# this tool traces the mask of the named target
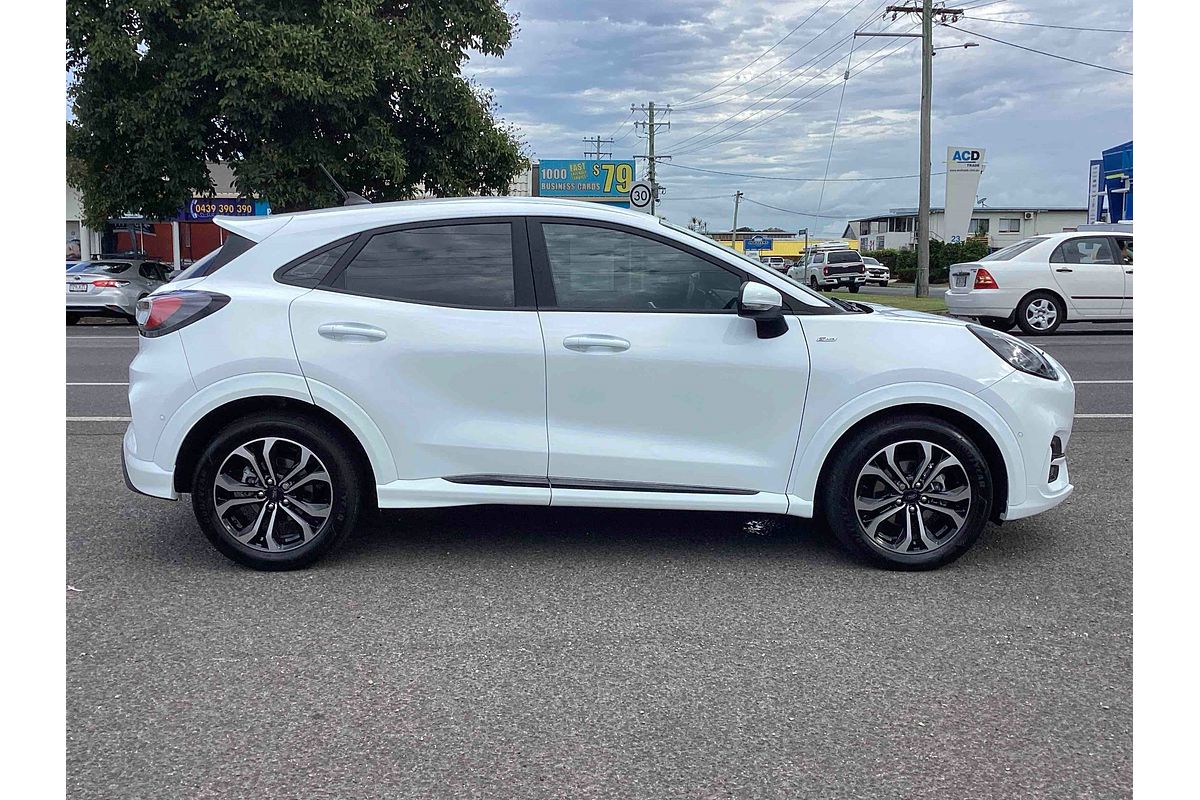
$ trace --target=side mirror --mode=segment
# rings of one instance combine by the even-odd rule
[[[755,320],[758,338],[767,339],[778,337],[787,331],[787,325],[783,312],[783,298],[779,291],[767,285],[751,281],[745,281],[740,288],[737,307],[739,317]]]

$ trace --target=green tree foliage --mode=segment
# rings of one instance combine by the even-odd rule
[[[409,198],[419,185],[440,196],[502,192],[525,163],[514,129],[497,120],[492,95],[462,77],[461,69],[470,51],[499,56],[509,47],[516,24],[494,0],[67,0],[67,65],[75,79],[70,91],[76,119],[67,134],[71,180],[83,192],[87,221],[94,226],[123,211],[170,218],[192,195],[212,193],[205,161],[223,161],[233,168],[240,194],[266,197],[280,210],[331,206],[336,196],[316,165],[323,162],[344,187],[376,201]]]
[[[930,240],[930,283],[947,283],[949,267],[956,264],[976,261],[989,253],[987,243],[981,239],[969,239],[964,242],[955,244],[947,243],[937,240]],[[893,278],[905,282],[914,282],[917,268],[916,249],[885,249],[884,250],[864,251],[863,255],[873,257],[890,269]]]

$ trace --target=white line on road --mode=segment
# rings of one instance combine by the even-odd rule
[[[66,417],[66,422],[127,422],[131,421],[131,417],[125,416],[70,416]]]
[[[1106,385],[1110,384],[1119,385],[1132,384],[1134,380],[1076,380],[1072,381],[1077,385]]]
[[[1083,413],[1074,415],[1074,419],[1132,419],[1133,413]]]
[[[139,337],[135,335],[127,336],[85,336],[67,337],[68,344],[75,342],[106,340],[120,340],[133,342],[137,342]]]
[[[128,386],[129,382],[67,382],[65,386]]]

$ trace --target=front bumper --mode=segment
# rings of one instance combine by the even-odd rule
[[[137,450],[133,424],[127,428],[122,445],[122,467],[124,480],[128,488],[137,493],[162,499],[177,500],[179,495],[174,488],[173,474],[163,469],[152,461],[141,460],[136,457]]]

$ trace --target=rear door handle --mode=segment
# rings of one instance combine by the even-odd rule
[[[388,334],[383,329],[362,323],[350,322],[336,322],[323,324],[318,327],[318,333],[323,337],[337,341],[359,340],[370,341],[379,341],[385,339]]]
[[[597,334],[583,334],[566,337],[563,341],[563,346],[569,350],[586,353],[593,352],[622,352],[628,350],[631,346],[629,341],[616,336]]]
[[[1126,274],[1133,274],[1133,270],[1132,269],[1128,269],[1124,272],[1126,272]]]
[[[1055,272],[1066,273],[1073,272],[1073,269],[1069,268],[1056,268]]]

